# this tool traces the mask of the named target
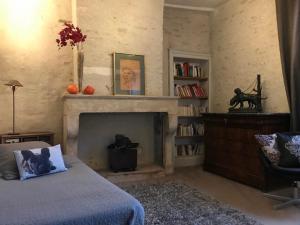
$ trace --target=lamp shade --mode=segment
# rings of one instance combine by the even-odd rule
[[[15,80],[10,80],[9,82],[5,84],[6,86],[17,87],[23,87],[23,86],[19,81]]]

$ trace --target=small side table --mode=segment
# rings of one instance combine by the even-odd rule
[[[23,142],[34,141],[41,141],[46,142],[51,145],[55,144],[54,143],[54,133],[52,132],[34,132],[30,133],[22,133],[14,135],[4,134],[0,134],[0,144],[6,144]]]

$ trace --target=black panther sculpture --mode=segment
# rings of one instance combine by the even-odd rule
[[[257,93],[255,94],[245,93],[239,88],[234,89],[235,96],[231,98],[229,112],[246,113],[250,113],[254,112],[257,113],[262,112],[262,108],[261,101],[262,99],[266,99],[261,97],[261,91],[262,89],[260,83],[260,75],[257,75],[257,88],[252,90]],[[244,102],[248,102],[248,107],[244,107]]]
[[[242,92],[240,88],[236,88],[234,91],[236,95],[232,98],[231,97],[230,104],[230,109],[233,109],[239,105],[240,108],[244,108],[244,102],[248,102],[248,108],[250,109],[254,109],[257,107],[259,99],[257,95],[250,94],[246,94]]]

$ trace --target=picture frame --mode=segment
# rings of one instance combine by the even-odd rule
[[[145,74],[144,55],[138,55],[122,53],[113,53],[114,71],[114,82],[113,80],[114,88],[114,95],[145,95]]]

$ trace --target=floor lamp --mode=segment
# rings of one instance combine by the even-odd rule
[[[10,80],[9,82],[4,85],[11,87],[13,94],[13,132],[8,135],[15,135],[18,133],[15,133],[15,95],[16,87],[23,87],[23,86],[19,81],[15,80]]]

